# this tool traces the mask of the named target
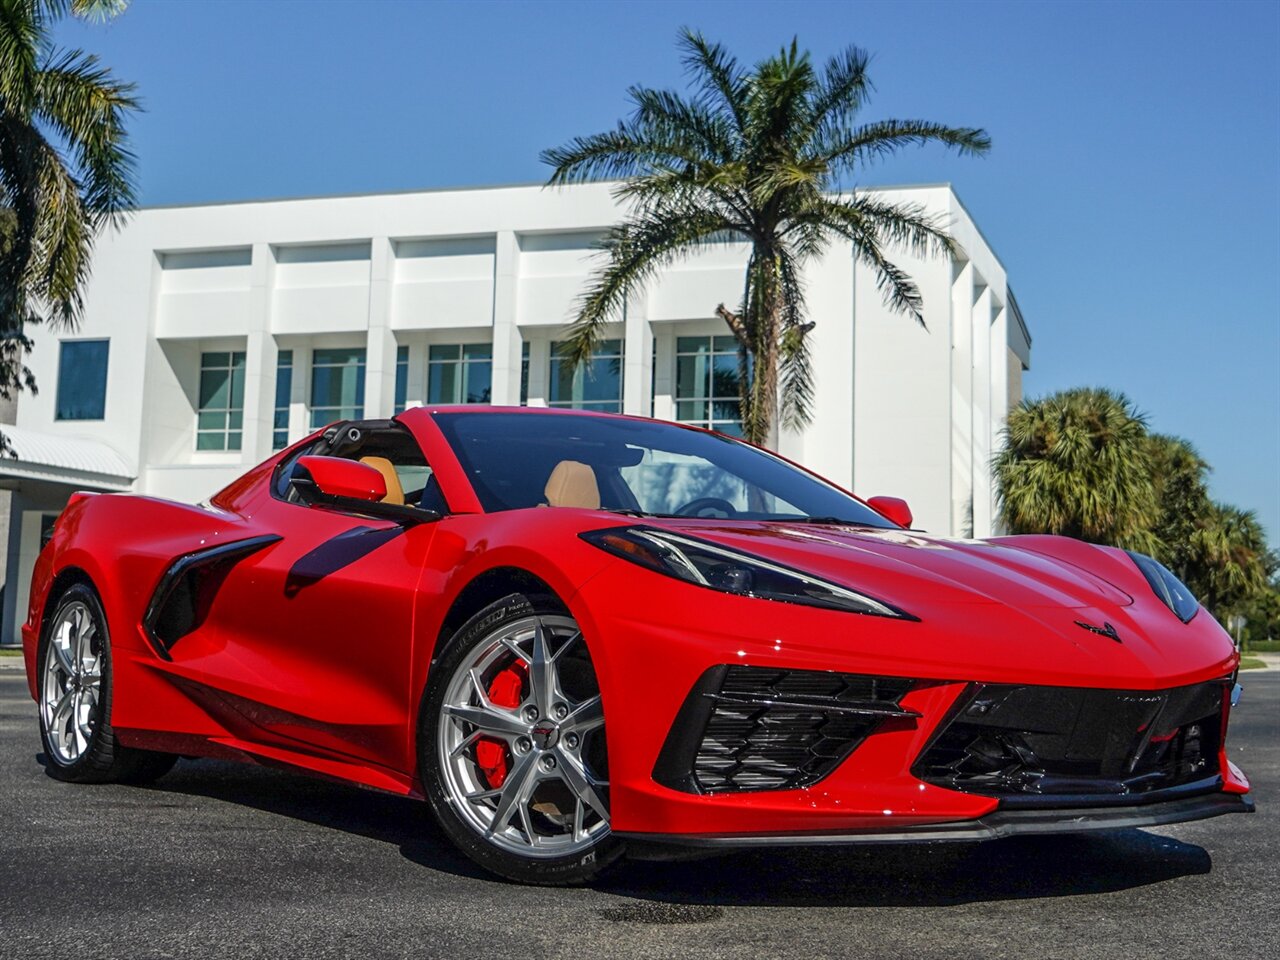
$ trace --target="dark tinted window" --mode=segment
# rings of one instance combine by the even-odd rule
[[[109,340],[77,340],[62,342],[60,346],[59,368],[56,401],[56,420],[99,420],[104,419]]]
[[[889,528],[893,525],[868,507],[834,487],[766,453],[725,436],[686,429],[659,421],[536,413],[464,413],[438,413],[435,418],[470,479],[486,512],[525,508],[545,503],[544,489],[553,470],[563,461],[577,461],[593,469],[603,509],[639,510],[651,514],[674,514],[700,501],[715,503],[714,515],[740,519],[830,517],[853,523]]]

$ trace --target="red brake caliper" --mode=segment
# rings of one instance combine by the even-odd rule
[[[490,702],[499,707],[512,708],[518,707],[523,699],[528,673],[527,665],[521,661],[515,661],[493,678],[487,693]],[[476,761],[489,788],[496,789],[501,787],[509,771],[509,753],[505,743],[494,738],[483,736],[476,741],[475,752]]]

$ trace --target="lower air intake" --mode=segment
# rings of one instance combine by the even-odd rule
[[[657,782],[686,792],[703,793],[779,790],[807,786],[827,775],[886,720],[919,716],[898,704],[913,683],[909,680],[818,671],[780,670],[735,665],[712,668],[695,685],[678,716],[653,772]]]
[[[1051,687],[974,684],[960,699],[951,716],[913,767],[913,775],[926,782],[956,790],[1000,797],[1007,807],[1128,803],[1166,791],[1213,784],[1218,774],[1223,708],[1227,685],[1225,680],[1159,691],[1125,691]]]

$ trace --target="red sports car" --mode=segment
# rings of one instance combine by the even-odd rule
[[[162,776],[178,755],[227,757],[290,767],[427,800],[450,838],[481,865],[507,877],[536,883],[581,883],[625,853],[649,856],[734,845],[971,840],[1005,835],[1152,825],[1252,810],[1248,783],[1223,750],[1238,658],[1230,638],[1172,574],[1149,557],[1045,535],[963,541],[916,532],[901,500],[861,500],[777,456],[717,433],[646,419],[551,410],[444,407],[331,426],[256,467],[200,507],[129,495],[74,495],[38,559],[22,637],[50,774],[71,782],[136,781]]]

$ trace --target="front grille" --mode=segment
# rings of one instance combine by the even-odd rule
[[[886,720],[919,716],[897,703],[911,687],[911,680],[815,671],[783,670],[733,665],[713,668],[695,686],[672,728],[653,774],[659,783],[689,792],[704,793],[790,789],[810,785],[829,773]]]
[[[1007,685],[972,685],[913,768],[913,774],[925,782],[961,791],[1000,797],[1006,806],[1124,802],[1160,791],[1210,781],[1219,773],[1219,753],[1226,680],[1160,691],[1126,691]]]

